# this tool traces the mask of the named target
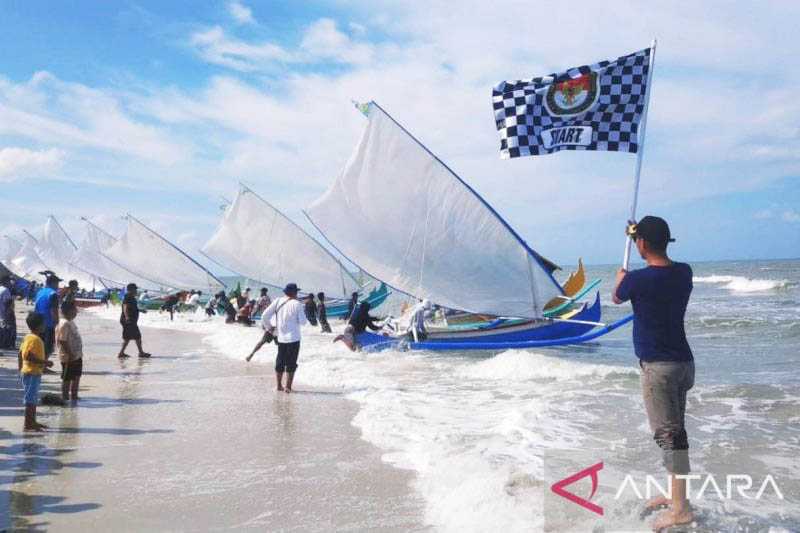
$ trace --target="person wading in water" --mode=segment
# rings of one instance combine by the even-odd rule
[[[285,297],[280,298],[271,303],[269,307],[264,311],[262,321],[268,324],[275,318],[278,347],[278,352],[275,367],[277,386],[278,391],[292,392],[292,386],[299,354],[301,335],[301,326],[307,323],[303,304],[297,300],[298,286],[294,283],[288,283],[284,290]],[[285,389],[282,382],[284,373],[286,373],[286,383]]]
[[[123,343],[117,358],[123,359],[130,357],[125,351],[131,339],[136,343],[139,357],[144,358],[151,357],[151,354],[143,351],[142,344],[142,338],[140,330],[138,326],[139,313],[138,302],[136,297],[138,287],[133,283],[129,283],[126,288],[126,293],[123,299],[120,320],[122,327],[122,333]]]
[[[687,392],[694,386],[695,371],[693,355],[685,335],[684,316],[693,287],[691,266],[671,261],[666,252],[668,243],[673,242],[667,222],[658,217],[647,216],[628,228],[628,233],[634,241],[640,255],[648,263],[645,268],[629,272],[624,269],[618,270],[613,300],[617,305],[631,300],[634,314],[633,337],[635,352],[640,361],[642,390],[645,408],[654,439],[663,452],[663,463],[670,476],[671,501],[663,496],[647,502],[648,511],[667,505],[671,507],[658,515],[652,527],[657,531],[673,526],[691,523],[694,519],[687,497],[686,480],[676,477],[690,473],[688,436],[685,427],[685,412]]]

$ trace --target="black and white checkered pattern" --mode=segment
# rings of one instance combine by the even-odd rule
[[[493,90],[493,105],[497,127],[501,136],[501,158],[546,154],[561,150],[594,150],[638,152],[638,126],[645,107],[649,65],[650,48],[613,60],[570,69],[562,73],[530,79],[500,82]],[[550,115],[545,104],[547,90],[550,85],[590,73],[597,72],[599,95],[594,105],[580,115],[563,117]],[[585,146],[566,145],[546,148],[540,133],[553,128],[567,126],[588,126],[592,128],[592,142]]]

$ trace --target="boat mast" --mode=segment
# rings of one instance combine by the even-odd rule
[[[641,170],[644,151],[644,144],[646,129],[647,115],[652,87],[651,85],[654,66],[655,55],[657,40],[654,38],[651,43],[650,51],[645,103],[642,117],[640,125],[641,136],[638,136],[637,157],[633,188],[633,195],[631,207],[630,223],[635,223],[640,181]],[[630,255],[632,240],[630,236],[626,235],[626,240],[622,268],[627,270],[629,266]]]

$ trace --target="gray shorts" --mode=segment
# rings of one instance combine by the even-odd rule
[[[686,394],[694,385],[695,369],[693,360],[687,362],[641,362],[641,382],[644,402],[650,426],[654,434],[654,439],[662,450],[664,466],[671,474],[687,474],[690,470],[688,451],[689,446],[685,425]]]

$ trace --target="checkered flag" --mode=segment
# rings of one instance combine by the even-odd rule
[[[505,159],[531,155],[541,155],[563,150],[594,150],[617,151],[636,153],[638,149],[638,127],[645,107],[649,67],[650,47],[612,61],[602,61],[593,65],[572,68],[562,73],[532,79],[500,82],[493,90],[493,103],[496,125],[501,137],[501,157]]]

